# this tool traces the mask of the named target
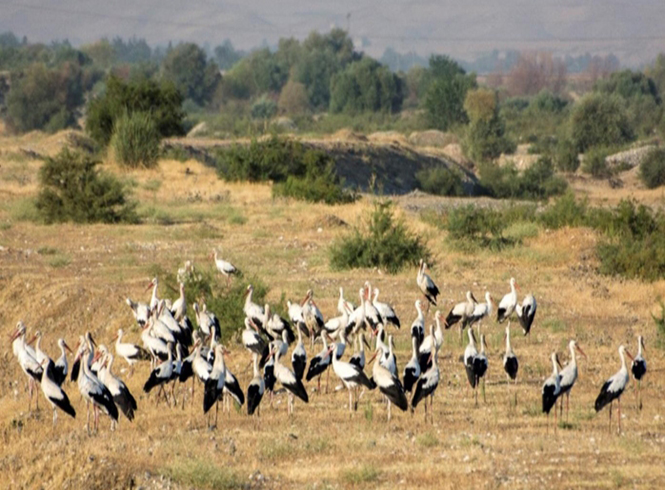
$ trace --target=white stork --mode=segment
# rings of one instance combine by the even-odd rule
[[[152,316],[147,324],[142,330],[141,337],[145,350],[151,353],[153,362],[157,360],[165,360],[170,352],[167,342],[159,338],[153,334],[153,325]]]
[[[288,346],[295,341],[295,335],[288,321],[283,318],[277,313],[271,314],[270,306],[266,302],[264,309],[264,316],[263,325],[265,330],[274,338],[278,338],[282,336],[283,332],[287,333],[286,339]]]
[[[461,322],[460,327],[460,343],[462,343],[463,335],[463,330],[470,324],[477,301],[471,291],[466,291],[466,302],[457,303],[449,312],[445,320],[445,328],[448,329],[452,327],[455,323]]]
[[[597,413],[607,405],[610,404],[609,417],[609,428],[611,432],[611,426],[612,404],[615,399],[618,403],[618,423],[619,431],[621,431],[621,411],[620,398],[628,383],[629,377],[625,357],[626,354],[633,360],[633,356],[621,345],[618,350],[621,361],[621,365],[620,370],[611,377],[604,383],[598,396],[595,402],[595,409]]]
[[[247,391],[247,412],[251,417],[255,412],[258,418],[260,412],[260,408],[259,406],[265,391],[265,386],[264,377],[259,370],[258,360],[259,358],[255,352],[253,355],[253,377],[249,384]]]
[[[123,381],[112,372],[114,357],[110,352],[106,352],[102,367],[99,372],[99,379],[108,389],[112,396],[114,401],[129,421],[134,420],[134,413],[137,409],[137,404],[135,399]]]
[[[408,410],[408,402],[402,385],[398,378],[392,374],[389,370],[382,366],[379,359],[376,359],[377,355],[382,355],[381,349],[377,347],[374,356],[369,360],[370,364],[374,359],[372,379],[378,387],[381,393],[388,399],[387,414],[388,421],[391,421],[391,405],[394,404],[403,411]]]
[[[528,294],[523,300],[521,305],[516,303],[515,310],[523,329],[525,336],[529,334],[535,317],[537,306],[535,298],[532,294]]]
[[[367,303],[365,300],[365,291],[362,287],[359,291],[360,304],[346,317],[346,330],[351,334],[357,334],[361,329],[365,329],[367,324]]]
[[[431,361],[431,355],[434,349],[439,350],[443,343],[443,331],[441,327],[441,314],[438,309],[435,313],[435,318],[436,328],[433,332],[430,327],[430,334],[426,336],[418,349],[419,355],[420,372],[423,373],[429,369]]]
[[[422,310],[421,301],[416,299],[415,306],[417,313],[417,317],[412,323],[410,331],[412,337],[416,338],[419,346],[423,342],[424,338],[425,321],[425,317]]]
[[[480,322],[485,318],[491,317],[493,311],[494,303],[490,293],[486,291],[485,296],[485,302],[476,303],[473,313],[469,322],[469,326],[472,326]]]
[[[274,374],[276,378],[288,392],[288,411],[291,416],[294,412],[294,396],[296,396],[306,403],[308,403],[308,396],[302,381],[297,379],[294,373],[280,362],[281,354],[273,345],[272,354],[274,357]]]
[[[124,333],[123,329],[118,329],[117,334],[113,340],[115,341],[115,349],[116,355],[124,359],[130,367],[130,376],[133,372],[133,365],[140,360],[147,360],[150,358],[150,354],[146,350],[135,344],[123,342]]]
[[[332,361],[333,369],[335,373],[341,380],[349,392],[349,410],[351,413],[356,410],[357,407],[354,403],[354,398],[353,391],[357,391],[358,386],[363,386],[370,389],[374,389],[376,385],[370,381],[362,369],[355,365],[348,362],[341,361],[337,356],[333,356]],[[337,349],[337,344],[333,343],[329,349],[330,354]]]
[[[90,370],[90,365],[94,361],[91,343],[88,338],[79,352],[79,356],[83,356],[87,354],[88,360],[81,360],[81,369],[78,375],[77,381],[79,390],[81,394],[86,401],[87,409],[86,429],[90,433],[90,426],[89,422],[90,414],[90,404],[93,404],[95,431],[98,430],[98,413],[100,409],[106,413],[110,417],[112,421],[117,423],[118,417],[118,409],[109,390]]]
[[[293,326],[299,330],[305,335],[309,337],[312,334],[308,328],[303,316],[303,310],[301,305],[297,303],[292,303],[291,301],[287,301],[287,304],[289,319]]]
[[[179,297],[172,303],[171,310],[172,315],[177,322],[181,322],[186,316],[187,308],[187,304],[184,287],[184,283],[180,281],[179,286]]]
[[[126,303],[131,309],[137,323],[142,329],[147,323],[150,311],[150,307],[148,304],[140,302],[133,302],[130,298],[126,298]]]
[[[213,366],[209,376],[205,383],[203,403],[203,408],[204,414],[207,414],[210,409],[219,399],[223,392],[226,378],[226,369],[224,359],[224,347],[220,344],[215,345],[215,357]],[[216,407],[215,428],[217,424],[218,405]]]
[[[464,351],[463,360],[468,381],[472,389],[476,390],[477,381],[474,370],[474,363],[475,359],[478,354],[476,346],[474,334],[472,328],[467,331],[469,342]]]
[[[23,371],[28,378],[29,390],[29,411],[31,411],[31,402],[33,397],[35,381],[40,382],[43,374],[43,368],[35,358],[33,349],[28,349],[25,341],[26,327],[21,321],[19,321],[15,332],[11,339],[13,350]],[[36,401],[36,409],[38,409],[38,401]]]
[[[245,349],[260,356],[260,367],[264,366],[269,354],[269,350],[268,345],[258,332],[258,327],[255,326],[251,319],[245,318],[244,322],[245,328],[242,333],[242,342]]]
[[[53,409],[53,427],[55,427],[57,419],[57,407],[73,418],[76,418],[76,412],[69,400],[67,395],[57,383],[55,379],[54,364],[51,359],[47,358],[43,362],[42,367],[44,372],[41,378],[41,388],[45,398],[51,405]]]
[[[519,366],[518,360],[512,348],[510,338],[510,321],[505,330],[505,335],[506,349],[505,353],[503,357],[503,363],[504,369],[509,379],[516,382]]]
[[[70,348],[63,338],[59,338],[57,344],[61,351],[60,357],[55,361],[53,371],[53,379],[58,386],[62,386],[67,377],[68,371],[68,366],[67,355],[66,350],[73,354],[72,350]]]
[[[295,347],[292,352],[291,360],[294,373],[299,380],[303,380],[302,379],[304,375],[307,362],[306,351],[303,342],[302,337],[302,333],[300,329],[298,329],[298,341]]]
[[[350,358],[349,362],[356,365],[361,369],[365,369],[365,349],[364,351],[365,343],[364,335],[361,331],[356,338],[354,343],[358,342],[358,350]]]
[[[440,293],[439,289],[428,274],[424,271],[428,268],[424,260],[420,258],[420,264],[417,276],[417,284],[426,299],[427,299],[429,309],[429,304],[436,306],[437,297]]]
[[[560,371],[560,395],[561,401],[560,412],[560,416],[562,416],[563,408],[563,395],[566,394],[566,420],[568,420],[569,402],[570,392],[578,377],[578,371],[575,351],[577,350],[580,354],[586,358],[585,354],[577,344],[575,340],[571,340],[569,343],[569,348],[571,357],[569,363]]]
[[[405,367],[403,375],[404,387],[404,392],[410,392],[420,376],[421,372],[418,351],[417,339],[412,338],[412,356],[411,358]]]
[[[515,279],[511,277],[510,284],[511,292],[505,295],[501,300],[498,306],[497,313],[497,320],[500,324],[507,319],[508,319],[515,309],[517,304],[517,298],[516,287],[519,288],[516,284]]]
[[[301,304],[303,317],[307,327],[314,335],[312,335],[312,346],[314,342],[314,336],[319,334],[323,329],[325,324],[324,317],[314,301],[314,293],[312,289],[309,289],[306,294],[305,298]]]
[[[149,306],[151,310],[156,310],[160,300],[157,294],[158,288],[158,278],[154,277],[147,287],[146,291],[151,288],[153,289]]]
[[[338,312],[343,315],[346,311],[354,311],[355,307],[350,301],[345,300],[342,286],[339,289],[339,297],[337,307]]]
[[[165,361],[158,365],[152,370],[150,375],[143,387],[144,393],[149,393],[154,387],[159,386],[160,388],[160,393],[164,393],[165,400],[168,404],[168,397],[166,391],[162,388],[172,379],[173,367],[173,361],[172,352],[173,346],[170,342],[167,346],[168,353]],[[159,398],[159,392],[156,399],[158,404]]]
[[[372,290],[370,282],[366,282],[364,286],[365,286],[365,294],[363,298],[365,303],[365,319],[368,324],[373,331],[376,330],[379,323],[383,323],[385,328],[385,322],[383,322],[382,318],[376,307],[374,305],[372,299]]]
[[[320,379],[323,372],[327,370],[331,362],[331,357],[326,340],[326,336],[323,332],[320,337],[323,344],[323,349],[315,356],[311,359],[306,376],[306,381],[311,381],[314,377],[319,376],[317,392],[320,393],[321,388],[320,383]]]
[[[439,367],[437,362],[438,358],[438,351],[435,349],[432,355],[431,366],[426,372],[422,374],[417,383],[411,403],[412,409],[416,408],[420,401],[425,400],[429,395],[430,409],[430,416],[433,424],[433,397],[439,383],[440,377]],[[427,401],[424,402],[425,410],[425,419],[427,419]]]
[[[636,393],[638,407],[641,411],[642,407],[642,403],[640,393],[640,389],[641,381],[642,377],[646,374],[647,370],[647,363],[643,355],[643,348],[645,351],[644,340],[641,334],[638,338],[638,352],[633,361],[631,366],[631,370],[634,377],[638,384],[637,395]]]
[[[378,301],[379,292],[379,288],[374,288],[372,304],[377,311],[383,324],[390,324],[394,325],[398,330],[401,326],[400,321],[394,310],[392,306],[386,303]]]
[[[246,316],[252,320],[259,328],[264,328],[263,321],[265,314],[263,308],[257,304],[252,301],[253,295],[254,290],[252,285],[248,285],[246,289],[245,296],[246,294],[243,310]]]
[[[548,420],[551,409],[555,404],[561,392],[561,385],[560,387],[561,376],[559,372],[559,361],[556,353],[552,353],[551,358],[553,366],[553,371],[551,375],[544,383],[542,389],[542,411],[547,414]],[[557,411],[555,407],[554,412],[554,429],[556,432],[557,426]]]
[[[234,265],[229,262],[218,257],[218,253],[216,249],[213,249],[213,253],[211,254],[210,258],[214,258],[215,265],[218,271],[222,274],[227,278],[227,286],[229,285],[231,276],[240,274],[240,272]]]

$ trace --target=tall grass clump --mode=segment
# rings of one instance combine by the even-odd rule
[[[660,148],[656,148],[651,150],[640,164],[639,173],[640,178],[647,188],[652,189],[665,185],[665,149]]]
[[[417,265],[420,258],[428,260],[430,253],[422,238],[408,230],[403,220],[395,217],[392,201],[377,201],[369,214],[363,223],[348,234],[339,238],[332,243],[330,250],[330,264],[333,269],[367,268],[376,267],[384,269],[391,273],[396,273],[405,267]]]
[[[98,161],[87,155],[69,150],[65,148],[54,157],[48,157],[39,172],[40,190],[35,204],[39,215],[47,224],[59,222],[91,223],[96,222],[111,223],[128,222],[132,223],[137,221],[136,204],[130,200],[125,185],[112,175],[97,170]]]
[[[216,465],[209,461],[196,459],[194,460],[186,460],[176,461],[167,466],[164,471],[172,480],[187,487],[202,488],[218,490],[232,490],[245,488],[245,484],[241,480],[233,471]]]
[[[660,315],[658,316],[651,314],[656,327],[657,335],[657,344],[660,349],[665,349],[665,302],[661,299],[659,299]]]
[[[218,176],[229,181],[244,181],[257,182],[270,181],[274,182],[273,195],[277,197],[290,197],[311,202],[323,202],[327,204],[338,204],[354,202],[359,196],[343,187],[343,182],[336,174],[334,160],[326,152],[307,147],[300,142],[281,139],[274,136],[270,139],[262,141],[253,140],[248,146],[236,145],[229,149],[219,150],[216,155]]]
[[[418,182],[418,186],[424,191],[432,194],[444,196],[465,196],[462,176],[457,170],[441,165],[422,169],[416,173],[416,178]]]
[[[110,145],[113,149],[116,160],[122,165],[134,168],[138,167],[151,168],[156,166],[160,153],[161,136],[155,123],[150,113],[143,112],[125,113],[115,120],[113,134]]]
[[[222,341],[230,340],[244,328],[244,316],[243,309],[247,284],[253,285],[253,300],[259,304],[264,304],[265,297],[269,289],[262,280],[254,276],[242,275],[233,279],[227,288],[226,281],[214,267],[201,269],[197,268],[186,273],[181,279],[184,283],[189,317],[196,328],[195,313],[192,306],[198,301],[200,307],[204,302],[208,310],[214,312],[220,323]],[[178,279],[175,274],[168,272],[157,265],[153,265],[150,271],[151,275],[159,277],[161,284],[174,291],[178,291]]]

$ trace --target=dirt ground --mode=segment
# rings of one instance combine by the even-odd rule
[[[138,400],[138,414],[133,424],[121,419],[118,431],[110,432],[107,418],[102,417],[99,433],[88,436],[84,427],[86,411],[75,384],[64,385],[78,414],[75,420],[61,413],[56,429],[40,392],[40,411],[29,414],[25,379],[6,340],[0,347],[0,426],[3,442],[0,451],[0,487],[9,489],[38,488],[462,488],[662,488],[665,483],[665,387],[662,350],[657,347],[652,313],[658,313],[657,298],[665,294],[665,282],[645,283],[599,276],[593,256],[596,235],[587,229],[541,230],[519,247],[498,252],[464,253],[449,246],[445,233],[420,220],[411,205],[421,199],[437,204],[448,199],[414,196],[399,198],[400,212],[412,229],[424,235],[436,258],[431,274],[443,292],[438,307],[444,314],[472,288],[477,298],[489,290],[497,301],[508,291],[508,280],[513,275],[521,287],[520,296],[532,291],[539,303],[531,338],[525,339],[513,323],[513,347],[521,363],[517,386],[508,385],[502,367],[503,327],[490,320],[483,325],[490,348],[485,400],[476,407],[459,358],[464,350],[456,329],[447,331],[440,355],[441,383],[434,399],[434,423],[425,423],[421,406],[412,414],[393,410],[393,421],[386,423],[386,408],[377,392],[365,393],[355,414],[349,415],[345,390],[335,391],[338,381],[331,372],[329,393],[315,393],[315,383],[309,383],[310,404],[296,403],[294,418],[287,417],[285,395],[276,395],[272,409],[265,398],[258,425],[242,409],[220,414],[217,430],[209,430],[201,409],[201,385],[196,385],[193,402],[189,384],[178,388],[178,407],[167,407],[140,392],[150,370],[144,362],[130,378],[120,360],[115,367]],[[418,297],[414,269],[392,276],[378,270],[335,272],[328,267],[328,244],[348,229],[332,225],[331,214],[353,225],[371,208],[371,196],[353,205],[331,207],[272,199],[268,185],[227,184],[217,179],[213,171],[196,162],[162,161],[158,170],[130,172],[108,167],[132,183],[146,222],[140,225],[38,225],[28,220],[40,162],[19,153],[21,146],[56,147],[58,143],[37,134],[17,139],[0,140],[0,327],[9,336],[18,320],[24,320],[31,334],[38,328],[44,333],[43,348],[56,358],[56,338],[63,336],[71,346],[88,329],[101,342],[109,344],[118,327],[124,328],[130,340],[139,343],[139,333],[124,297],[148,300],[145,288],[154,263],[174,271],[189,259],[199,268],[212,268],[207,256],[215,245],[237,266],[261,277],[270,287],[268,301],[300,297],[311,287],[326,318],[336,315],[338,288],[343,285],[350,299],[366,279],[381,289],[382,300],[393,303],[404,327],[395,334],[400,373],[410,357],[409,326],[416,315],[413,303]],[[623,343],[635,355],[637,334],[645,335],[649,370],[642,385],[643,409],[637,410],[632,378],[622,401],[622,433],[608,432],[608,412],[594,413],[593,403],[602,383],[620,367],[617,347]],[[540,408],[540,387],[551,371],[550,354],[556,350],[563,360],[568,360],[567,341],[575,337],[589,358],[579,359],[580,377],[571,394],[569,419],[554,434]],[[662,191],[645,191],[630,183],[615,191],[587,181],[575,181],[574,188],[595,202],[612,202],[623,194],[653,204],[662,203]],[[250,379],[249,356],[240,345],[230,344],[229,366],[245,387]],[[159,290],[164,297],[175,296],[170,290]]]

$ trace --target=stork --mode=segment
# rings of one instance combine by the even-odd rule
[[[428,274],[424,271],[429,269],[423,259],[420,259],[420,264],[417,276],[417,284],[426,299],[427,299],[429,309],[429,304],[436,306],[437,297],[440,293],[439,289]]]
[[[372,290],[370,282],[366,282],[364,286],[365,286],[365,293],[363,297],[363,300],[365,304],[365,320],[370,327],[374,331],[377,327],[380,322],[385,325],[380,314],[377,309],[374,305],[372,299]]]
[[[462,342],[463,334],[463,330],[470,324],[477,301],[471,291],[466,291],[466,301],[456,304],[449,312],[445,320],[445,328],[448,329],[457,323],[461,321],[460,328],[460,345]]]
[[[547,414],[548,420],[551,409],[555,404],[561,392],[561,385],[560,387],[561,376],[559,372],[559,361],[556,353],[552,353],[551,358],[553,366],[553,371],[550,377],[546,379],[542,387],[542,411]],[[557,411],[555,406],[554,413],[554,432],[557,428]]]
[[[215,357],[213,366],[209,376],[205,383],[203,403],[203,408],[204,414],[207,414],[210,409],[219,399],[223,392],[226,376],[226,369],[224,359],[224,347],[220,344],[215,345]],[[214,427],[217,426],[218,405],[216,406],[215,423]]]
[[[308,403],[308,396],[302,381],[297,379],[292,371],[280,362],[281,354],[274,346],[271,351],[274,358],[274,374],[276,378],[288,392],[288,413],[293,416],[294,410],[294,396],[296,396],[306,403]]]
[[[416,299],[415,306],[417,313],[417,317],[412,323],[410,331],[412,337],[417,339],[419,347],[424,339],[425,317],[422,310],[421,301]]]
[[[472,328],[467,331],[469,342],[464,352],[463,359],[465,369],[469,383],[472,389],[476,390],[477,381],[474,370],[474,362],[478,352],[476,347],[474,334]]]
[[[104,358],[102,368],[99,372],[99,380],[104,384],[111,394],[114,401],[129,421],[133,421],[134,417],[134,413],[137,409],[137,404],[135,399],[123,381],[113,374],[112,370],[113,366],[114,358],[112,354],[107,352]]]
[[[417,340],[418,339],[412,338],[412,356],[411,358],[405,367],[403,375],[404,387],[405,392],[410,392],[420,376],[421,372],[418,349]]]
[[[53,380],[58,386],[62,386],[67,377],[68,371],[68,366],[67,355],[66,350],[73,354],[72,350],[70,348],[67,344],[63,338],[59,338],[57,342],[58,346],[61,350],[61,354],[59,358],[55,361],[53,368]]]
[[[341,361],[335,354],[332,359],[333,370],[343,383],[349,392],[349,412],[351,413],[357,409],[357,404],[354,404],[354,397],[353,393],[359,386],[363,386],[371,390],[375,388],[375,384],[371,382],[362,369],[355,365],[348,362]],[[337,349],[337,344],[333,343],[329,348],[329,354]]]
[[[148,304],[140,302],[133,302],[130,298],[126,298],[126,303],[131,309],[137,323],[142,329],[146,324],[148,320],[150,310],[150,306]]]
[[[374,288],[374,291],[372,303],[374,307],[378,313],[380,317],[381,321],[384,325],[389,324],[393,324],[398,330],[401,326],[400,321],[394,310],[392,306],[386,303],[378,301],[379,292],[379,288]]]
[[[187,304],[184,287],[184,283],[180,281],[179,286],[179,296],[173,303],[170,310],[174,319],[178,322],[181,322],[186,316],[187,308]]]
[[[643,355],[643,348],[645,351],[644,340],[641,334],[638,338],[638,352],[633,361],[631,366],[631,370],[634,377],[638,384],[638,388],[636,393],[638,408],[640,410],[642,409],[641,392],[641,381],[642,377],[646,374],[647,370],[647,363]]]
[[[288,321],[284,319],[277,313],[271,315],[270,305],[266,303],[264,309],[264,316],[263,325],[266,331],[274,338],[278,338],[282,336],[283,332],[287,334],[285,338],[288,345],[295,341],[295,336]]]
[[[358,351],[353,354],[350,359],[349,362],[356,365],[361,369],[365,369],[365,349],[364,351],[365,343],[364,335],[361,331],[356,338],[356,342],[358,343]]]
[[[535,298],[532,294],[528,294],[523,300],[521,305],[516,303],[515,311],[522,326],[523,330],[525,336],[529,334],[536,313],[537,305]]]
[[[303,314],[303,310],[301,305],[297,303],[292,303],[291,301],[287,301],[287,307],[288,311],[289,319],[294,327],[299,330],[308,337],[312,334],[311,333],[304,319]]]
[[[213,253],[211,254],[210,258],[214,258],[215,265],[218,271],[222,274],[227,278],[227,287],[230,283],[231,276],[240,274],[240,272],[234,265],[229,262],[218,257],[217,249],[213,249]]]
[[[430,327],[430,334],[424,338],[424,339],[418,350],[419,354],[419,358],[420,372],[423,373],[429,369],[431,361],[431,354],[435,348],[439,350],[443,343],[443,331],[441,327],[441,314],[438,309],[435,313],[435,318],[436,328],[433,332]]]
[[[34,351],[26,345],[25,338],[26,328],[23,322],[19,321],[15,332],[11,338],[13,350],[23,371],[28,378],[29,392],[29,411],[31,411],[31,406],[34,390],[35,381],[40,382],[43,374],[43,368],[34,357]],[[38,401],[36,401],[36,408],[38,411]]]
[[[156,310],[159,303],[159,299],[157,294],[158,288],[158,278],[154,277],[147,287],[146,291],[152,288],[152,293],[150,302],[149,306],[151,310]]]
[[[245,318],[244,322],[245,328],[242,333],[242,342],[245,349],[260,356],[260,367],[264,366],[269,354],[268,344],[264,340],[259,334],[258,329],[250,318]]]
[[[223,400],[227,413],[230,413],[230,399],[233,399],[240,408],[245,402],[244,394],[236,377],[228,367],[226,367],[225,376],[225,381],[223,391]]]
[[[621,365],[620,370],[611,377],[604,383],[598,396],[595,402],[595,409],[597,413],[607,405],[610,404],[609,415],[609,429],[611,433],[611,421],[613,400],[617,400],[618,404],[618,425],[619,433],[621,430],[621,411],[620,398],[628,383],[629,377],[625,357],[627,355],[634,360],[633,356],[621,345],[618,350],[621,361]]]
[[[568,419],[570,392],[578,377],[578,371],[575,351],[577,350],[580,354],[586,358],[586,356],[582,350],[577,344],[575,340],[571,340],[569,343],[569,348],[571,357],[569,363],[560,371],[560,395],[561,401],[560,412],[560,416],[562,416],[563,408],[563,395],[566,394],[566,422]]]
[[[263,308],[257,304],[252,301],[253,295],[254,290],[251,284],[247,286],[245,296],[246,294],[243,310],[246,316],[252,320],[259,328],[264,328],[263,321],[265,314]]]
[[[307,362],[306,351],[303,342],[302,337],[302,333],[300,329],[298,329],[298,342],[293,350],[291,358],[292,365],[295,375],[297,379],[302,380],[305,370]]]
[[[360,305],[348,315],[347,313],[346,322],[346,331],[350,334],[357,334],[361,329],[365,329],[367,324],[367,303],[365,300],[365,291],[362,287],[359,291]],[[343,313],[342,317],[344,317]]]
[[[485,296],[485,302],[476,303],[469,324],[470,327],[476,324],[481,322],[484,318],[488,318],[492,315],[494,304],[490,293],[486,291]]]
[[[355,309],[354,305],[350,301],[345,300],[342,286],[339,289],[339,297],[337,307],[339,313],[343,315],[346,311],[354,311]]]
[[[323,330],[325,323],[323,316],[313,299],[314,293],[312,289],[309,289],[306,294],[305,298],[301,304],[303,317],[307,327],[313,334],[312,337],[312,346],[314,343],[314,335],[317,335]]]
[[[503,359],[503,366],[508,378],[507,388],[510,389],[510,380],[514,381],[515,385],[517,384],[517,377],[519,366],[518,360],[512,348],[510,340],[510,322],[508,322],[505,331],[506,350]],[[517,405],[517,394],[515,391],[515,405]]]
[[[172,351],[173,347],[170,342],[167,346],[168,353],[165,361],[158,365],[152,370],[150,375],[143,387],[143,391],[147,394],[156,386],[160,386],[160,393],[164,393],[165,400],[168,404],[168,397],[163,388],[172,378],[173,366],[173,362]],[[155,401],[159,402],[159,392]]]
[[[398,370],[396,361],[396,357],[394,353],[394,345],[393,336],[389,334],[388,339],[388,349],[383,348],[383,354],[380,359],[380,364],[390,371],[397,379],[398,377]],[[380,328],[383,328],[382,324]],[[377,336],[377,340],[380,338]]]
[[[86,429],[90,434],[90,426],[89,422],[90,416],[90,403],[93,407],[95,432],[98,430],[98,413],[100,409],[106,413],[111,418],[112,422],[117,422],[118,418],[118,409],[109,390],[90,370],[90,365],[94,360],[92,343],[88,337],[78,354],[79,358],[87,354],[88,360],[80,362],[81,367],[77,381],[79,390],[81,394],[86,401],[87,409]]]
[[[486,346],[486,342],[484,334],[480,334],[480,345],[481,351],[474,357],[473,364],[473,372],[476,379],[476,406],[477,404],[477,388],[480,382],[482,378],[482,385],[483,399],[486,403],[485,384],[485,379],[484,377],[488,367],[488,360],[485,351]]]
[[[133,374],[133,365],[140,360],[147,360],[150,358],[150,354],[144,349],[137,345],[129,343],[123,342],[124,333],[123,329],[118,329],[117,334],[113,340],[115,340],[115,349],[116,355],[124,359],[130,367],[130,375]],[[163,347],[166,347],[165,343]]]
[[[377,347],[374,356],[369,360],[370,364],[374,360],[372,375],[373,382],[378,386],[381,393],[388,399],[387,410],[387,420],[391,421],[391,405],[394,404],[403,411],[408,410],[408,402],[402,385],[398,378],[387,369],[381,365],[380,360],[376,358],[380,351],[380,347]]]
[[[439,369],[437,361],[438,359],[438,350],[435,349],[431,356],[431,367],[419,378],[411,403],[412,408],[414,411],[420,401],[425,400],[429,395],[430,409],[430,416],[433,424],[433,399],[434,393],[438,386],[440,377]],[[425,410],[425,419],[427,419],[427,401],[424,402]]]
[[[321,388],[320,383],[320,379],[323,372],[327,370],[331,362],[331,356],[327,345],[325,333],[322,333],[320,337],[323,343],[323,349],[315,356],[311,359],[306,376],[306,381],[309,381],[319,375],[317,392],[320,393]]]
[[[41,378],[41,389],[46,399],[51,405],[53,409],[53,427],[55,427],[57,419],[57,407],[73,418],[76,418],[76,411],[72,406],[67,395],[55,379],[54,363],[51,359],[47,358],[41,364],[43,370],[43,374]]]
[[[516,287],[519,288],[516,283],[514,278],[511,278],[509,282],[510,284],[511,292],[505,295],[501,300],[498,307],[497,312],[497,321],[501,323],[510,317],[510,316],[514,311],[517,304],[517,298]]]
[[[253,377],[248,386],[247,393],[247,412],[250,416],[256,413],[257,418],[260,414],[260,408],[259,406],[265,391],[265,384],[263,375],[260,373],[258,362],[259,358],[257,354],[253,352]]]

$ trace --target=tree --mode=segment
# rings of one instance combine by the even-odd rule
[[[65,63],[62,67],[55,69],[50,69],[41,63],[36,63],[24,71],[12,72],[10,89],[7,95],[7,122],[9,127],[16,132],[23,132],[39,129],[43,129],[51,132],[76,125],[79,107],[84,103],[84,89],[81,67],[74,63]]]
[[[278,107],[281,112],[287,114],[298,115],[303,114],[309,111],[309,100],[305,86],[301,83],[297,82],[293,80],[289,80],[283,88],[280,94],[278,102]]]
[[[229,69],[244,56],[244,53],[235,49],[232,43],[228,38],[221,44],[214,48],[214,59],[220,69],[225,70]]]
[[[566,83],[566,64],[562,60],[554,58],[551,53],[541,52],[534,52],[532,53],[521,53],[517,62],[512,68],[507,76],[507,85],[508,91],[511,95],[516,96],[534,95],[540,92],[544,89],[548,89],[555,94],[561,93]]]
[[[224,96],[228,98],[247,99],[270,92],[278,92],[286,82],[288,75],[288,71],[284,71],[278,62],[274,53],[265,48],[253,52],[236,63],[225,75],[222,82],[222,91]]]
[[[464,143],[467,154],[477,160],[489,160],[497,157],[502,153],[508,153],[514,151],[514,144],[505,135],[505,124],[499,113],[497,97],[495,92],[487,89],[477,89],[468,91],[464,103],[464,108],[469,117],[470,122]]]
[[[87,112],[86,131],[100,144],[107,145],[113,133],[115,121],[125,113],[142,112],[149,113],[154,122],[161,136],[165,137],[184,134],[183,122],[185,114],[182,108],[183,97],[172,83],[165,82],[160,84],[152,80],[143,79],[136,81],[125,82],[112,75],[107,78],[105,93],[100,97],[90,101]]]
[[[574,107],[571,116],[571,123],[572,139],[578,152],[584,152],[588,149],[597,146],[608,146],[620,144],[630,141],[634,138],[633,130],[630,126],[629,121],[620,99],[615,95],[607,95],[596,93],[591,93],[583,97]]]
[[[656,58],[653,65],[648,67],[645,71],[645,74],[653,80],[657,87],[660,94],[665,93],[665,53],[660,53]]]
[[[400,110],[403,99],[401,81],[397,76],[390,72],[387,67],[368,57],[364,57],[359,61],[351,63],[342,71],[333,76],[331,82],[331,97],[330,106],[331,112],[339,112],[356,113],[370,111],[395,112]]]
[[[200,47],[193,43],[184,43],[178,45],[169,52],[164,60],[162,67],[162,74],[164,79],[173,83],[186,99],[191,99],[199,105],[204,106],[210,101],[221,79],[217,65],[213,63],[208,63],[206,54]]]
[[[81,50],[90,57],[95,65],[103,69],[109,69],[116,61],[116,53],[114,48],[106,37],[96,42],[82,47]]]

